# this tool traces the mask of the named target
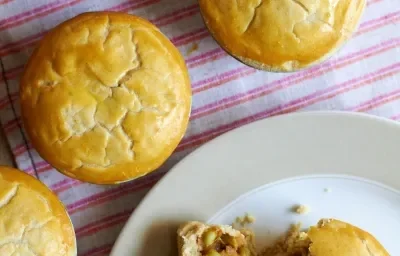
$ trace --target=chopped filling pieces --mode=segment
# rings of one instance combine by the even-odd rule
[[[292,225],[291,229],[272,246],[265,249],[259,256],[309,256],[309,249],[311,242],[306,233],[300,231],[300,224]]]
[[[199,242],[202,246],[200,246],[204,249],[200,253],[204,256],[251,256],[251,253],[247,245],[245,237],[242,235],[236,236],[232,236],[228,234],[223,234],[222,230],[215,227],[213,227],[205,231]]]

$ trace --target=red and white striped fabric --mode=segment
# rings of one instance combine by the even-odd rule
[[[75,226],[78,239],[79,255],[86,256],[108,255],[111,248],[124,223],[143,197],[171,166],[198,146],[225,132],[258,119],[294,111],[315,110],[345,110],[366,112],[394,119],[400,119],[400,0],[368,0],[368,6],[358,31],[352,40],[327,62],[305,71],[289,74],[276,74],[261,72],[240,64],[220,49],[207,32],[200,16],[196,0],[115,0],[103,1],[81,0],[0,0],[0,61],[2,72],[0,78],[0,119],[19,168],[39,178],[58,194],[68,209]],[[18,97],[18,80],[24,64],[36,43],[48,29],[77,14],[95,10],[108,10],[129,12],[149,19],[168,35],[185,57],[191,74],[193,93],[193,107],[190,127],[184,139],[168,162],[157,172],[133,182],[119,186],[101,186],[91,185],[67,178],[57,172],[41,159],[29,143],[21,127]]]

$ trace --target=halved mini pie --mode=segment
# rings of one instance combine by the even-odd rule
[[[177,233],[178,237],[178,242],[179,256],[256,256],[253,243],[253,234],[249,231],[239,231],[227,225],[209,225],[199,222],[194,221],[186,223],[179,228]]]
[[[270,247],[264,249],[261,253],[257,254],[254,248],[254,235],[249,231],[240,231],[235,229],[230,226],[220,225],[209,225],[198,222],[190,222],[181,226],[178,231],[178,236],[179,256],[287,256],[391,256],[379,241],[373,236],[366,231],[347,223],[333,219],[323,219],[315,226],[311,226],[307,232],[302,232],[299,225],[293,226],[287,233],[287,234]]]

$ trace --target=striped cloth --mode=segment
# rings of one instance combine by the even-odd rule
[[[227,131],[258,119],[294,111],[317,110],[345,110],[366,112],[394,119],[400,119],[400,0],[368,0],[368,6],[358,31],[352,40],[327,62],[305,71],[289,74],[274,74],[257,71],[241,64],[230,57],[216,44],[205,29],[195,0],[114,0],[102,1],[80,0],[0,0],[0,54],[2,74],[0,78],[0,112],[1,122],[19,168],[37,177],[49,186],[61,199],[67,207],[75,226],[78,239],[79,255],[86,256],[108,255],[114,242],[127,219],[143,197],[173,164],[200,145]],[[194,97],[190,127],[184,139],[168,162],[157,172],[133,182],[119,186],[101,186],[91,185],[67,178],[57,172],[41,159],[31,146],[21,126],[18,92],[18,80],[24,65],[34,46],[47,30],[78,13],[95,10],[109,10],[133,13],[151,20],[168,36],[184,55],[190,70]]]

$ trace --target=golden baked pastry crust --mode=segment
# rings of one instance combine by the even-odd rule
[[[354,256],[390,256],[383,246],[372,235],[367,232],[347,223],[338,220],[330,219],[328,220],[321,220],[317,227],[311,227],[308,232],[308,236],[312,243],[310,247],[310,253],[314,256],[335,256],[339,255]]]
[[[236,58],[253,67],[270,71],[295,71],[319,62],[327,58],[349,38],[357,26],[366,4],[365,0],[239,0],[198,0],[205,23],[213,36],[226,51]]]
[[[292,227],[287,233],[272,246],[265,249],[259,256],[390,256],[383,246],[371,234],[352,225],[335,219],[321,219],[317,226],[313,226],[306,232],[300,232],[300,224]]]
[[[72,224],[64,207],[55,195],[44,185],[39,181],[21,171],[15,169],[4,167],[0,167],[0,255],[4,256],[19,255],[64,256],[75,256],[77,253],[75,235]]]
[[[42,157],[58,170],[68,176],[92,183],[103,184],[112,184],[134,179],[150,172],[159,167],[172,153],[184,135],[189,119],[191,103],[191,92],[189,76],[182,56],[169,40],[154,26],[146,20],[128,14],[109,12],[95,12],[82,14],[61,24],[46,35],[32,55],[23,74],[20,93],[23,122],[32,143]]]

